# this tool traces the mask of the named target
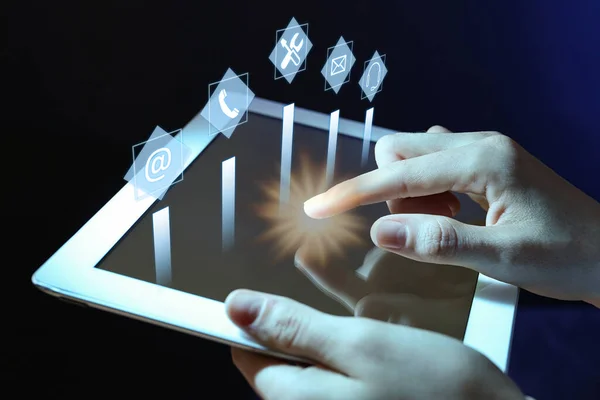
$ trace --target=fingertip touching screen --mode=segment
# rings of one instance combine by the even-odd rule
[[[389,212],[385,203],[370,205],[324,220],[312,220],[303,211],[304,201],[338,182],[377,167],[372,156],[363,164],[363,140],[340,134],[335,139],[334,153],[330,152],[332,137],[325,131],[295,123],[293,137],[282,135],[282,120],[252,113],[247,123],[240,125],[229,139],[222,136],[215,139],[185,171],[185,180],[172,186],[161,201],[156,202],[104,258],[97,268],[222,302],[234,289],[245,288],[286,296],[325,312],[345,316],[361,316],[438,331],[460,339],[464,336],[477,279],[476,272],[457,267],[416,262],[375,248],[370,238],[371,224]]]

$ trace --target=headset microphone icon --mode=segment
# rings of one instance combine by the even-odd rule
[[[372,92],[376,90],[380,83],[381,79],[381,73],[382,69],[380,64],[378,61],[372,63],[368,70],[365,82],[365,88],[371,91]],[[371,73],[375,66],[377,67],[377,78],[375,83],[376,84],[372,85],[369,89],[370,83],[373,83],[371,79]]]

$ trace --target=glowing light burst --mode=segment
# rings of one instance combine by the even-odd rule
[[[260,236],[259,240],[273,241],[276,260],[295,253],[299,248],[306,245],[310,250],[311,260],[324,264],[330,255],[343,255],[345,249],[349,245],[362,243],[364,234],[360,232],[365,226],[365,220],[350,212],[345,213],[326,219],[318,220],[308,217],[305,213],[303,207],[305,201],[326,190],[324,168],[318,168],[306,154],[300,154],[300,168],[290,177],[290,193],[289,202],[280,204],[280,183],[278,179],[265,183],[262,188],[266,198],[264,202],[256,206],[257,215],[266,220],[270,225],[266,232]]]

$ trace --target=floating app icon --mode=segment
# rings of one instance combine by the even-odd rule
[[[238,75],[229,68],[220,81],[209,84],[208,89],[209,100],[207,104],[201,112],[202,117],[206,119],[209,123],[209,135],[212,136],[222,133],[229,139],[237,126],[247,122],[248,118],[247,111],[255,95],[249,88],[249,73]]]
[[[383,81],[388,71],[385,65],[386,55],[381,55],[376,51],[371,59],[365,63],[365,68],[362,76],[359,82],[362,92],[361,99],[367,98],[372,102],[376,94],[382,90]]]
[[[330,76],[333,76],[342,73],[346,72],[347,60],[347,56],[345,53],[344,55],[337,57],[333,58],[331,61]]]
[[[170,186],[183,180],[183,171],[187,160],[191,154],[191,150],[183,143],[183,131],[179,130],[169,133],[157,126],[147,141],[132,146],[133,164],[123,179],[134,184],[134,195],[136,200],[140,200],[146,197],[151,196],[158,199],[162,199]]]
[[[351,69],[353,66],[356,60],[352,52],[353,48],[353,42],[346,42],[341,36],[336,45],[327,49],[327,60],[321,71],[321,72],[325,79],[325,90],[332,90],[337,94],[343,84],[349,82]]]
[[[287,28],[276,31],[276,44],[269,57],[270,61],[275,65],[275,79],[285,78],[290,83],[292,82],[297,73],[306,69],[306,59],[308,54],[312,47],[312,44],[308,37],[308,24],[299,25],[295,18],[292,18]]]

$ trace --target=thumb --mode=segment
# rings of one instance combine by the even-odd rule
[[[248,290],[236,290],[227,297],[225,304],[227,315],[236,325],[265,346],[285,353],[314,361],[325,366],[350,375],[356,371],[349,371],[353,366],[347,365],[348,353],[348,336],[350,319],[326,314],[287,298]]]
[[[467,267],[490,276],[491,268],[500,263],[503,244],[503,227],[494,227],[469,225],[447,217],[421,214],[398,214],[384,217],[375,222],[371,230],[371,236],[374,243],[379,247],[389,251],[414,260],[438,264],[446,264]]]

